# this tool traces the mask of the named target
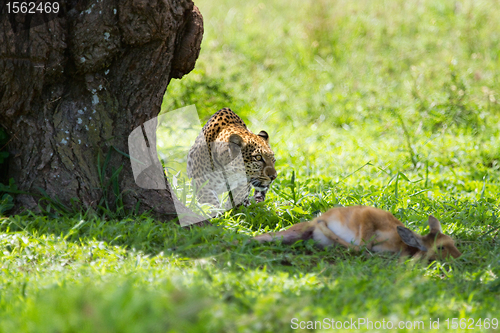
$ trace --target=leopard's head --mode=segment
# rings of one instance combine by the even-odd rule
[[[275,169],[275,161],[274,153],[269,144],[269,136],[267,132],[262,131],[257,134],[249,133],[244,135],[236,134],[232,134],[229,138],[229,142],[234,144],[240,148],[243,159],[247,180],[257,191],[267,191],[269,188],[273,180],[277,177],[277,173]]]

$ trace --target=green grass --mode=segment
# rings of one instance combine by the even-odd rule
[[[162,224],[144,216],[119,219],[62,214],[57,219],[31,215],[0,218],[0,331],[9,332],[279,332],[292,330],[292,317],[300,321],[345,320],[364,318],[374,321],[423,321],[425,330],[439,318],[441,331],[447,329],[446,318],[479,319],[500,318],[500,198],[500,33],[497,28],[500,9],[495,1],[282,1],[254,2],[222,0],[216,3],[205,0],[196,2],[204,16],[205,33],[197,68],[183,79],[170,82],[162,109],[167,111],[194,103],[204,120],[225,105],[237,112],[254,132],[267,130],[276,155],[278,176],[265,202],[229,212],[213,221],[214,227],[183,229],[173,224]],[[310,241],[286,247],[279,244],[259,245],[247,241],[253,235],[280,229],[309,219],[335,205],[373,205],[390,211],[414,231],[426,233],[429,213],[441,220],[445,232],[451,235],[464,255],[456,261],[425,263],[383,255],[357,254],[341,249],[318,250]]]

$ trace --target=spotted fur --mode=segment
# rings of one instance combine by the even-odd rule
[[[232,190],[232,200],[235,205],[243,204],[248,206],[251,187],[255,188],[254,198],[257,203],[263,201],[272,181],[277,177],[274,154],[269,144],[269,136],[264,130],[256,135],[249,130],[241,118],[228,108],[223,108],[214,114],[205,125],[188,153],[187,162],[187,170],[188,176],[193,178],[193,184],[197,190],[197,198],[199,203],[208,203],[217,207],[221,206],[217,195],[228,191],[229,186]],[[229,199],[226,203],[226,208],[233,207]]]

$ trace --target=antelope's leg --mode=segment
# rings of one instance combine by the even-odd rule
[[[320,231],[327,237],[336,243],[341,245],[347,248],[354,249],[355,251],[359,251],[360,250],[359,246],[352,244],[347,242],[341,238],[330,229],[326,225],[325,221],[321,220],[317,224]]]

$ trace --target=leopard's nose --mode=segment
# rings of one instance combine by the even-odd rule
[[[276,170],[272,167],[271,166],[267,166],[264,168],[264,172],[263,172],[265,176],[269,177],[271,181],[275,180],[277,178],[277,174]]]

